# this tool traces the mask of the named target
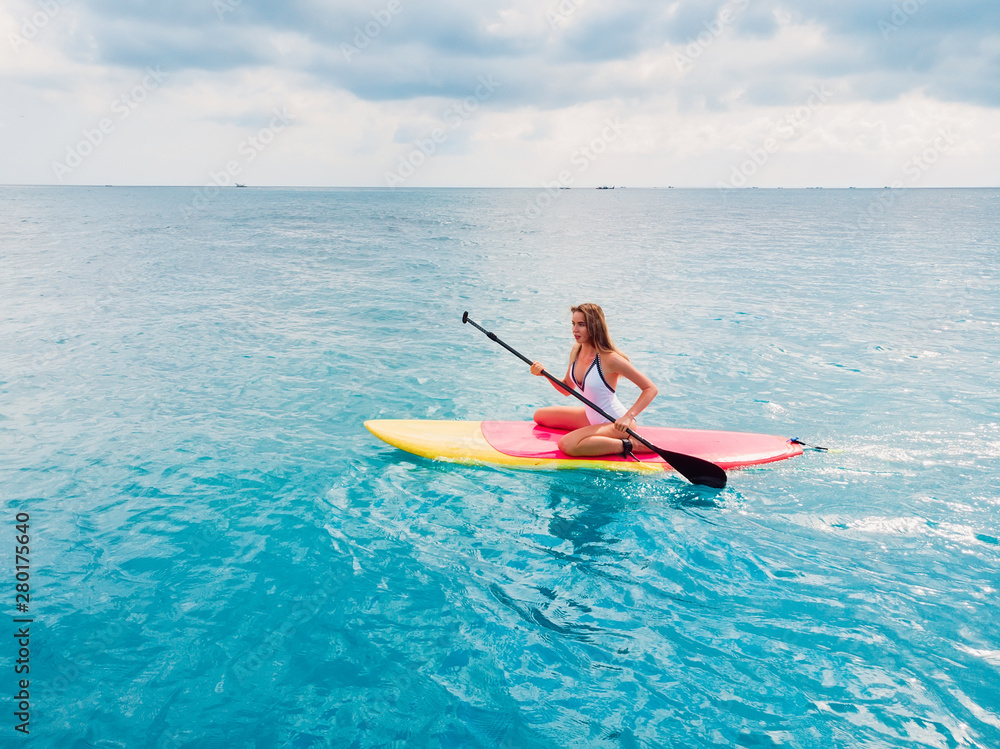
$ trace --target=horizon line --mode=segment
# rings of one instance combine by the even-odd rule
[[[886,189],[903,190],[957,190],[1000,189],[1000,185],[923,186],[914,185],[854,186],[827,186],[823,185],[803,186],[751,186],[737,187],[731,186],[647,185],[634,186],[624,185],[569,186],[557,188],[545,185],[514,186],[466,185],[421,185],[399,186],[369,185],[292,185],[288,184],[238,185],[216,185],[212,183],[205,185],[170,184],[106,183],[78,184],[24,183],[0,183],[0,188],[17,187],[48,188],[176,188],[203,189],[210,186],[219,189],[324,189],[397,191],[406,190],[459,189],[492,190],[537,190],[541,189],[596,190],[630,189],[639,190],[703,190],[726,191],[763,190],[815,190],[819,189],[838,190],[882,190]]]

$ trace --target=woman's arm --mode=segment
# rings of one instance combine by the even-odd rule
[[[617,353],[613,352],[607,359],[605,367],[609,374],[615,374],[624,377],[639,387],[641,391],[636,401],[615,424],[617,430],[623,432],[630,427],[637,416],[651,403],[658,393],[658,389],[649,378],[638,370],[624,357]]]

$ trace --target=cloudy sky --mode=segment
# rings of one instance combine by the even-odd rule
[[[147,184],[194,185],[231,180],[256,185],[403,186],[536,186],[540,184],[658,186],[995,186],[1000,184],[1000,3],[995,0],[541,0],[288,0],[268,4],[257,0],[3,0],[0,17],[0,184]]]

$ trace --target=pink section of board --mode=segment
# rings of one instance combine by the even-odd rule
[[[780,437],[765,434],[656,427],[641,427],[638,431],[645,439],[662,449],[706,459],[724,468],[732,468],[776,461],[802,454],[802,448]],[[558,449],[557,443],[566,432],[539,426],[533,422],[495,421],[482,421],[482,431],[485,438],[494,449],[511,456],[531,458],[581,460],[587,458],[572,458]],[[639,457],[643,462],[664,463],[658,455],[645,454]],[[610,461],[623,460],[622,456],[599,456],[593,460]]]

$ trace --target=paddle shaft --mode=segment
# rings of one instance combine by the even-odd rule
[[[727,480],[726,472],[715,464],[700,458],[658,448],[627,427],[626,433],[660,456],[679,473],[692,483],[720,489],[725,487]],[[552,382],[574,396],[601,415],[610,422],[614,423],[615,419],[580,393],[559,380],[543,369],[542,373]],[[505,348],[530,366],[533,362],[508,345],[493,333],[483,328],[468,317],[467,311],[463,315],[463,323],[470,323],[492,340]]]

